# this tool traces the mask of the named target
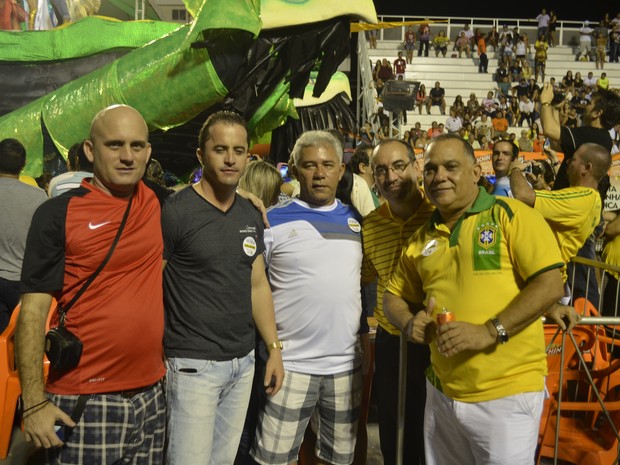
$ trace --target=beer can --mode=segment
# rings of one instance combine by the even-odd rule
[[[440,325],[453,321],[456,319],[454,313],[449,311],[445,308],[443,308],[441,312],[437,314],[437,324]]]

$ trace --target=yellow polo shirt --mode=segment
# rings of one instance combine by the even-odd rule
[[[540,212],[550,226],[559,246],[565,265],[577,255],[578,250],[582,247],[600,221],[602,205],[600,195],[597,190],[587,187],[571,187],[554,191],[535,191],[536,195],[534,209]],[[562,269],[562,278],[565,283],[567,279],[566,265]]]
[[[528,280],[546,271],[563,266],[558,246],[548,225],[537,211],[514,199],[493,197],[481,188],[477,199],[451,231],[443,224],[437,210],[428,223],[413,234],[387,287],[388,291],[413,303],[427,303],[429,297],[434,296],[437,303],[436,313],[444,307],[453,312],[458,320],[481,325],[502,311],[524,288]],[[506,344],[493,346],[482,352],[466,351],[451,357],[445,357],[438,352],[436,344],[431,343],[431,364],[441,382],[444,393],[454,399],[466,402],[478,402],[496,399],[525,392],[543,390],[546,371],[546,357],[542,321],[538,320],[517,334],[512,335]]]
[[[601,257],[605,264],[610,265],[616,266],[620,266],[620,234],[610,241],[606,242],[602,253]],[[620,274],[614,271],[610,271],[608,272],[618,280],[620,280]]]
[[[368,283],[377,278],[377,304],[374,310],[374,316],[377,320],[378,325],[391,334],[400,335],[400,330],[391,324],[387,319],[383,310],[383,296],[387,283],[397,264],[404,246],[412,234],[420,227],[428,221],[435,208],[424,195],[423,200],[415,214],[405,221],[393,215],[387,202],[382,205],[364,217],[362,224],[362,232],[364,255],[362,266],[362,281]]]

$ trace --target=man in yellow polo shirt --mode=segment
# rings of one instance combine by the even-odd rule
[[[578,251],[593,233],[601,218],[602,206],[600,195],[597,189],[600,181],[607,173],[611,164],[610,152],[603,146],[593,143],[584,143],[576,151],[573,157],[568,160],[567,174],[569,182],[569,187],[555,191],[535,190],[529,185],[522,173],[523,164],[517,160],[512,163],[509,175],[513,196],[540,212],[550,226],[557,241],[565,264],[577,255]],[[566,265],[562,270],[562,275],[565,286],[565,298],[562,303],[568,304],[571,296],[567,281]]]
[[[375,185],[386,202],[365,217],[362,224],[364,256],[362,268],[362,280],[367,284],[377,279],[377,305],[374,311],[378,326],[375,342],[375,368],[374,387],[377,403],[380,444],[385,465],[393,465],[396,461],[397,418],[398,400],[400,344],[400,330],[388,322],[383,310],[383,293],[400,257],[403,247],[413,232],[428,221],[434,209],[419,186],[417,179],[419,171],[416,167],[414,154],[411,146],[399,140],[385,139],[375,148],[369,163],[374,175]],[[424,463],[423,421],[426,389],[424,371],[429,365],[429,347],[412,343],[408,343],[407,367],[407,393],[405,413],[405,441],[403,453],[403,463],[416,465]]]
[[[533,462],[544,395],[544,377],[546,373],[546,358],[541,314],[563,295],[560,269],[563,264],[557,244],[548,225],[540,214],[517,200],[493,197],[477,186],[481,171],[469,143],[457,137],[442,136],[435,139],[426,150],[424,160],[424,186],[429,199],[437,208],[430,221],[411,237],[384,294],[384,310],[390,321],[418,342],[430,344],[434,383],[427,382],[427,400],[425,412],[425,448],[427,465],[440,465],[457,463],[478,464],[495,463],[500,464]],[[444,308],[452,312],[456,320],[438,326],[435,318]]]

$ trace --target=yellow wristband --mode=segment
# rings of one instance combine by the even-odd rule
[[[267,348],[268,352],[272,352],[270,351],[274,349],[278,349],[282,350],[283,348],[283,342],[279,340],[275,340],[277,341],[270,343],[272,344],[267,345]]]

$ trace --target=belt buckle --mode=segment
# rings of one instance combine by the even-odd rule
[[[142,388],[137,388],[135,389],[122,391],[119,393],[121,397],[126,398],[131,398],[147,390],[149,388],[147,387],[140,387]]]

